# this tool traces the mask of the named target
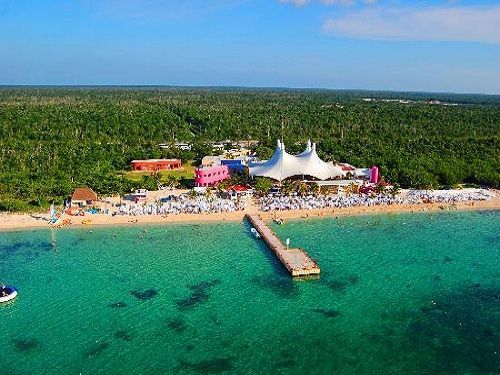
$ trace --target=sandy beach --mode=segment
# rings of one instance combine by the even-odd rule
[[[380,214],[391,214],[413,212],[423,212],[453,210],[500,210],[500,193],[495,191],[495,195],[491,200],[467,202],[461,202],[453,204],[441,203],[431,203],[410,205],[406,204],[398,205],[363,206],[359,207],[331,208],[308,210],[273,211],[265,212],[258,211],[255,205],[251,204],[243,211],[220,213],[201,214],[155,215],[124,216],[120,215],[113,216],[101,214],[87,214],[83,216],[75,216],[63,215],[57,225],[51,225],[47,222],[48,214],[22,214],[4,213],[0,214],[0,230],[4,231],[37,228],[52,228],[83,227],[90,228],[94,226],[109,225],[129,225],[183,223],[226,222],[242,221],[246,213],[259,213],[264,220],[279,218],[286,220],[292,219],[326,217]],[[66,221],[66,225],[59,225]]]

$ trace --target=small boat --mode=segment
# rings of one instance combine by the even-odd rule
[[[253,234],[255,238],[260,238],[261,236],[256,229],[252,227],[250,230],[252,234]]]
[[[10,301],[16,298],[18,294],[17,289],[12,286],[6,286],[4,285],[0,287],[0,303],[5,303]]]
[[[284,223],[284,221],[282,219],[278,218],[277,218],[273,220],[276,224],[281,225],[285,224]]]

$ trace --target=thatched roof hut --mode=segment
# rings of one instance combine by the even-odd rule
[[[76,188],[71,197],[72,205],[85,206],[94,204],[98,199],[98,195],[91,188],[87,187],[78,187],[80,188]]]

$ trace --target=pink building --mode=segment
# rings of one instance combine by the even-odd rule
[[[370,182],[375,184],[379,182],[379,168],[377,166],[373,166],[371,169],[371,175]]]
[[[221,181],[225,179],[229,178],[229,171],[227,165],[217,165],[213,166],[204,166],[199,168],[195,170],[195,186],[211,186],[215,185]]]

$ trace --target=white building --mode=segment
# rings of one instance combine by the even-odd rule
[[[278,140],[276,149],[273,155],[268,161],[260,163],[249,163],[249,172],[250,176],[257,176],[268,177],[280,181],[293,176],[309,176],[321,180],[325,180],[333,178],[345,177],[347,173],[339,166],[321,160],[317,154],[316,149],[316,144],[308,141],[306,149],[300,154],[295,156],[286,152],[285,145]]]

